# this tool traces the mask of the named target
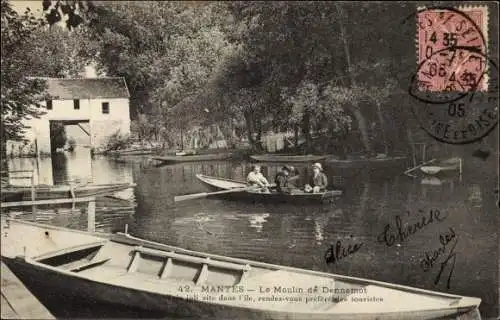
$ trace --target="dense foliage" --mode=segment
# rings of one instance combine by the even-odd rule
[[[91,63],[108,76],[124,76],[131,93],[132,132],[135,140],[154,142],[170,147],[187,142],[204,127],[203,141],[213,141],[224,135],[227,140],[240,140],[244,137],[255,149],[268,131],[293,133],[297,149],[308,153],[315,150],[344,154],[356,151],[368,153],[389,153],[407,146],[405,136],[412,142],[411,129],[416,127],[407,111],[412,102],[405,93],[408,78],[415,67],[414,20],[403,21],[415,11],[415,4],[364,3],[259,1],[225,2],[109,1],[39,1],[47,27],[30,15],[18,15],[2,0],[2,85],[2,122],[6,138],[23,134],[15,128],[23,117],[36,113],[36,102],[43,90],[43,85],[25,78],[27,70],[31,75],[65,77],[78,75],[86,64]]]
[[[29,75],[29,62],[22,53],[29,43],[35,39],[34,35],[40,28],[43,24],[42,20],[36,18],[28,12],[20,14],[13,10],[6,0],[1,0],[1,79],[2,77],[0,108],[1,106],[2,144],[2,150],[4,150],[4,144],[6,139],[22,139],[25,128],[21,120],[27,117],[37,117],[42,113],[39,104],[45,89],[45,85],[44,81],[27,78]]]
[[[83,28],[69,32],[65,29],[49,27],[46,20],[37,17],[28,7],[24,13],[20,14],[14,10],[8,1],[1,0],[1,38],[2,42],[1,59],[1,74],[2,78],[1,95],[2,125],[2,149],[4,149],[6,140],[22,140],[26,128],[23,119],[30,117],[37,117],[43,114],[40,102],[47,98],[45,91],[46,87],[45,81],[37,77],[64,77],[79,76],[84,66],[88,64],[92,55],[91,48],[91,42]]]

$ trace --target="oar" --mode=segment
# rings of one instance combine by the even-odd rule
[[[419,165],[409,169],[404,172],[405,175],[410,175],[409,173],[416,170],[417,169],[425,165],[433,162],[437,160],[435,159],[436,158],[432,159]]]
[[[248,187],[244,187],[242,188],[235,188],[227,190],[220,191],[207,193],[207,192],[202,193],[192,194],[177,196],[174,197],[174,201],[176,202],[195,199],[207,197],[213,195],[224,194],[229,193],[240,192],[245,191],[251,189]]]

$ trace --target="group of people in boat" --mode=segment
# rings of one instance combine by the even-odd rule
[[[328,184],[328,179],[324,172],[321,163],[314,163],[312,167],[313,169],[313,175],[310,179],[309,183],[302,188],[297,187],[294,182],[299,179],[296,169],[292,166],[285,165],[279,170],[275,176],[274,182],[276,186],[276,192],[291,194],[295,190],[300,190],[309,193],[317,193],[324,192]],[[271,185],[261,171],[261,167],[258,165],[254,165],[249,173],[247,177],[247,182],[249,186],[254,187],[257,192],[270,193],[270,189]]]

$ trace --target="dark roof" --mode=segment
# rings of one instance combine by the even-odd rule
[[[48,88],[47,91],[50,96],[54,99],[66,100],[77,99],[115,98],[129,98],[130,96],[124,77],[108,77],[104,78],[76,78],[72,79],[66,78],[40,78],[47,81]]]

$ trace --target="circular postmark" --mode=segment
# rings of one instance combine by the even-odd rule
[[[420,83],[424,84],[426,90],[430,90],[438,92],[456,92],[483,91],[486,89],[484,73],[486,66],[486,58],[482,56],[482,51],[470,49],[466,47],[456,46],[449,49],[444,48],[437,52],[428,59],[423,61],[418,73],[420,79]]]
[[[498,67],[487,55],[487,9],[483,7],[467,7],[463,9],[433,7],[419,10],[416,15],[417,31],[417,47],[418,65],[416,73],[411,77],[409,93],[416,101],[412,106],[412,111],[424,131],[440,142],[452,144],[464,144],[473,142],[481,139],[494,129],[498,121]]]
[[[485,54],[473,48],[465,46],[456,46],[458,47],[444,48],[436,52],[430,57],[419,64],[416,74],[413,76],[410,83],[409,94],[421,102],[428,103],[440,104],[453,102],[467,96],[470,92],[483,91],[487,90],[488,73],[487,70],[488,60]]]
[[[485,56],[487,50],[486,41],[481,28],[485,28],[486,13],[479,8],[470,8],[465,12],[452,8],[424,8],[417,13],[417,43],[418,69],[416,74],[412,79],[412,84],[409,94],[424,102],[431,103],[443,103],[455,101],[463,97],[470,91],[487,91],[487,80],[485,69],[487,64]]]
[[[424,130],[430,135],[439,141],[451,144],[462,144],[471,143],[481,139],[494,129],[498,121],[498,68],[496,64],[483,53],[479,53],[473,49],[461,47],[460,49],[469,54],[473,54],[480,57],[486,66],[481,68],[482,72],[478,73],[469,90],[465,92],[455,92],[433,93],[433,100],[427,100],[417,96],[417,100],[421,103],[412,106],[412,111]],[[490,73],[488,91],[476,90],[479,84]],[[442,50],[448,55],[457,48],[447,48]],[[437,100],[436,97],[441,97],[441,100]],[[441,51],[434,53],[438,55]]]

